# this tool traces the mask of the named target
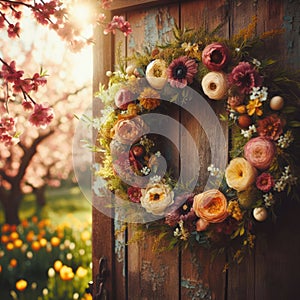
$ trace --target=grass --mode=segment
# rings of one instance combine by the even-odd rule
[[[57,225],[65,222],[70,221],[70,214],[76,219],[83,222],[90,220],[91,218],[92,205],[85,197],[77,186],[71,187],[65,187],[54,189],[48,189],[46,192],[46,198],[47,204],[41,209],[37,208],[34,195],[30,194],[26,195],[25,196],[21,204],[19,215],[21,220],[29,218],[34,215],[37,215],[42,218],[46,218],[50,219],[52,224]],[[4,222],[4,212],[2,207],[0,203],[0,224]]]

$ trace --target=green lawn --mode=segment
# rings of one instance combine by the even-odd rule
[[[49,218],[52,224],[60,224],[66,222],[70,222],[70,214],[76,219],[80,221],[87,221],[91,219],[91,213],[92,207],[90,203],[81,192],[77,186],[71,187],[65,187],[54,189],[48,189],[46,193],[47,203],[39,212],[36,206],[34,195],[30,194],[25,196],[22,202],[19,214],[21,220],[28,218],[34,215],[38,215],[42,218]],[[4,222],[4,215],[2,207],[0,203],[0,224]]]

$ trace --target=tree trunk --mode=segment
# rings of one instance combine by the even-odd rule
[[[36,203],[39,208],[40,208],[44,206],[45,206],[46,202],[46,198],[45,193],[46,189],[46,185],[45,185],[43,186],[42,186],[38,188],[34,188],[33,192],[35,196],[36,200]]]
[[[12,186],[11,190],[4,194],[1,191],[1,202],[3,206],[4,210],[5,218],[5,222],[9,224],[19,224],[20,222],[19,213],[19,209],[23,196],[19,188],[13,187]]]

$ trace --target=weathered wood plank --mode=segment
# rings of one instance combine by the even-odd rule
[[[223,160],[226,164],[228,148],[226,124],[221,124],[217,126],[219,122],[218,117],[219,113],[224,113],[224,105],[223,103],[206,99],[199,95],[204,100],[194,99],[189,110],[193,113],[194,117],[184,111],[181,112],[181,124],[185,126],[194,139],[192,141],[186,134],[181,134],[181,155],[191,155],[190,150],[194,142],[198,151],[198,156],[194,157],[190,157],[190,163],[188,172],[197,172],[194,168],[199,168],[198,173],[199,174],[198,181],[197,192],[202,192],[206,186],[208,178],[208,174],[207,167],[212,163],[219,167],[219,162]],[[182,299],[214,299],[225,299],[226,273],[222,272],[226,262],[225,255],[218,257],[211,265],[211,253],[207,250],[199,247],[195,249],[193,255],[188,251],[183,251],[181,259],[181,283],[182,287],[181,294]],[[220,33],[227,37],[228,35],[227,5],[226,1],[191,1],[181,4],[181,27],[192,28],[196,29],[202,27],[209,31],[224,23]],[[215,161],[216,157],[212,157],[212,153],[216,153],[216,150],[225,155]],[[222,131],[223,127],[224,139],[218,137]],[[198,90],[201,90],[199,82]],[[201,167],[197,166],[198,161]],[[185,284],[188,282],[192,284]]]

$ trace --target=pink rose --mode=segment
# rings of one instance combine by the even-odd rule
[[[247,160],[250,164],[258,169],[263,170],[269,168],[273,160],[276,153],[276,147],[273,141],[264,137],[255,137],[257,138],[250,139],[247,143],[244,148],[244,155]]]
[[[132,92],[126,89],[122,88],[116,93],[115,98],[115,104],[119,109],[126,110],[129,103],[131,103],[134,99],[135,101],[134,95]]]
[[[257,188],[262,191],[264,192],[268,192],[274,185],[274,180],[271,174],[267,173],[262,173],[261,175],[257,177],[256,184]]]
[[[146,134],[149,130],[148,126],[146,125],[141,117],[137,116],[136,117],[129,119],[122,119],[117,122],[114,126],[112,130],[112,135],[114,139],[123,144],[131,145],[132,144],[139,138],[144,134]]]
[[[230,54],[228,48],[224,45],[220,43],[213,43],[208,45],[204,48],[204,49],[202,53],[202,61],[205,66],[210,70],[215,71],[219,71],[224,68],[224,67],[227,63],[230,57]]]

